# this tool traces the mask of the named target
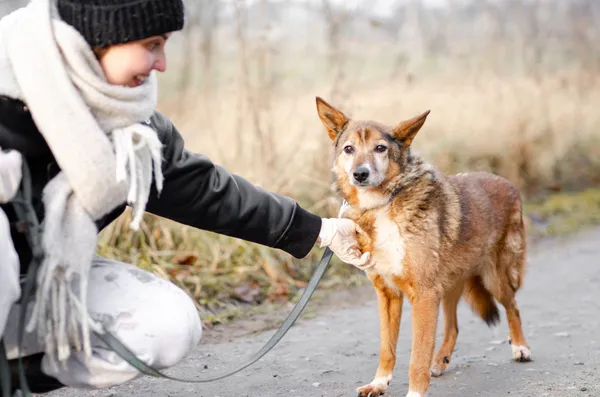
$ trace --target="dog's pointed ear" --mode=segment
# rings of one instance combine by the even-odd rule
[[[427,110],[427,111],[420,115],[410,119],[400,122],[394,129],[392,134],[395,139],[400,141],[409,146],[412,142],[414,138],[423,125],[427,117],[431,110]]]
[[[343,131],[349,120],[343,113],[327,103],[321,97],[316,97],[316,103],[318,115],[325,126],[327,130],[329,136],[331,140],[335,140],[338,134]]]

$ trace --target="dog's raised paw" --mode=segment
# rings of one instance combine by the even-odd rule
[[[512,344],[511,346],[514,360],[515,360],[519,362],[526,362],[531,361],[531,353],[530,349],[524,346],[516,345]]]

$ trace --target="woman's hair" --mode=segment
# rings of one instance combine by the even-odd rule
[[[107,51],[108,47],[104,47],[105,46],[101,47],[95,47],[94,46],[93,51],[97,59],[100,60],[100,59]]]

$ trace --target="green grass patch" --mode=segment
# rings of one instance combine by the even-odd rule
[[[539,237],[558,236],[570,234],[578,231],[586,227],[600,224],[600,188],[594,187],[578,192],[557,193],[542,199],[525,203],[524,211],[529,225],[528,233],[533,237]]]

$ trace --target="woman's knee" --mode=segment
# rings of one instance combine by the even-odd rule
[[[92,316],[101,321],[112,330],[135,353],[146,359],[147,364],[161,368],[173,366],[180,361],[196,347],[202,335],[202,328],[199,314],[191,298],[181,289],[172,283],[134,266],[103,259],[95,264],[92,277],[96,282],[94,298],[90,303]]]
[[[156,358],[156,367],[165,368],[175,365],[186,357],[198,344],[202,335],[202,327],[199,314],[191,298],[176,286],[171,284],[171,291],[165,292],[164,299],[151,311],[156,315],[152,322],[155,335],[154,353]]]

